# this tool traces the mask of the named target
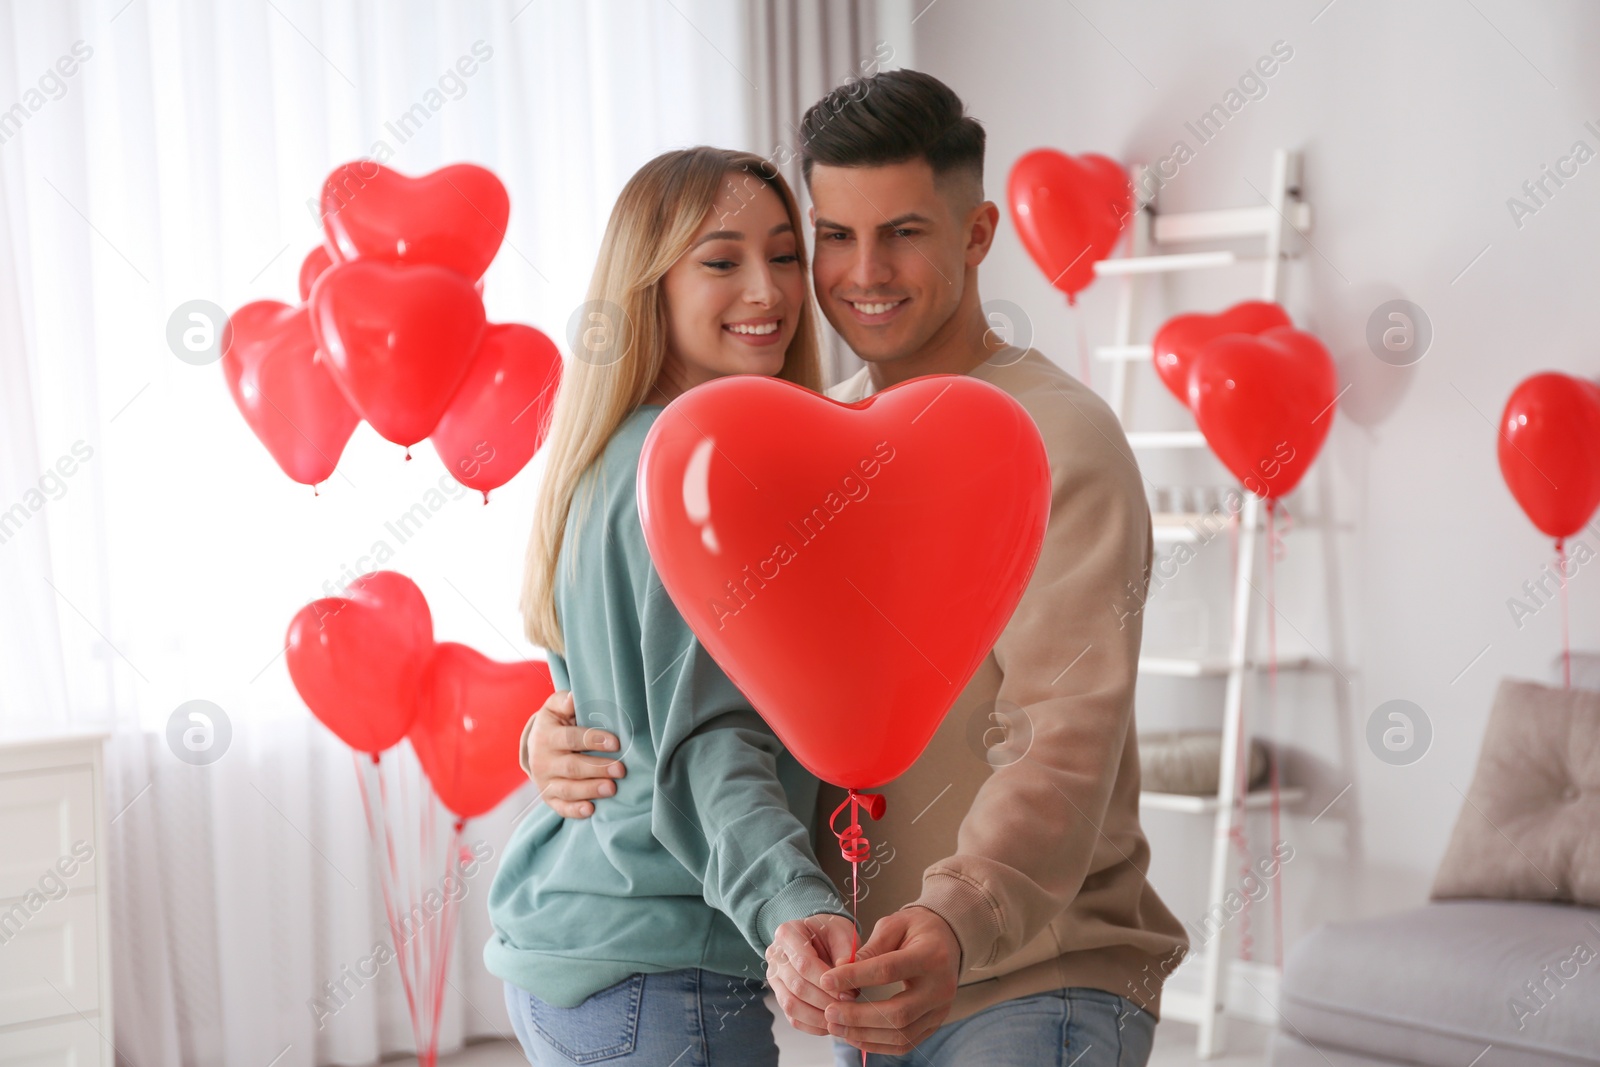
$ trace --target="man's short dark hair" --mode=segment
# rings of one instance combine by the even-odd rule
[[[803,174],[809,186],[814,165],[853,167],[888,165],[923,159],[930,165],[936,180],[955,175],[970,178],[981,194],[985,131],[977,120],[967,115],[963,101],[941,80],[917,70],[899,69],[848,82],[836,88],[806,111],[799,130]]]

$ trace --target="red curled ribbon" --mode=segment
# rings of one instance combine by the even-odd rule
[[[859,792],[851,788],[847,797],[830,815],[829,828],[839,841],[842,857],[852,865],[852,917],[858,911],[859,865],[870,853],[871,846],[860,823],[858,811],[864,809],[872,820],[880,819],[886,809],[886,801],[883,795]],[[834,824],[846,807],[850,808],[850,823],[842,832]],[[850,962],[855,963],[859,944],[858,933],[853,924]],[[862,1065],[866,1065],[866,1051],[862,1050]]]

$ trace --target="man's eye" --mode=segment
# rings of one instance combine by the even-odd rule
[[[909,237],[917,235],[921,232],[915,229],[903,228],[898,228],[893,231],[895,236],[900,237]]]
[[[845,239],[846,235],[842,232],[835,231],[831,232],[828,232],[821,235],[821,239],[830,241],[835,240],[840,240]]]

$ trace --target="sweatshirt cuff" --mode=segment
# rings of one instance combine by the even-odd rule
[[[948,924],[954,933],[961,951],[957,976],[964,977],[968,968],[992,965],[991,957],[1003,929],[1001,911],[980,883],[950,870],[937,870],[924,874],[922,892],[918,899],[905,907],[922,907],[934,912]]]
[[[841,915],[855,922],[831,883],[824,876],[802,875],[788,882],[781,890],[761,907],[756,917],[756,927],[763,951],[773,942],[777,928],[785,922],[824,913]]]

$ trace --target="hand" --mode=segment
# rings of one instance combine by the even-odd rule
[[[949,1013],[956,991],[962,949],[952,929],[938,914],[922,906],[910,906],[880,919],[857,955],[858,962],[837,966],[823,975],[819,983],[825,992],[841,992],[904,981],[905,989],[886,1000],[833,1004],[825,1009],[828,1033],[868,1052],[903,1055],[939,1028]]]
[[[791,920],[780,925],[766,953],[767,977],[779,1006],[795,1028],[813,1035],[826,1036],[828,1032],[823,1010],[839,998],[822,990],[817,981],[831,966],[849,960],[856,933],[855,925],[850,919],[831,913],[823,913],[799,920]],[[848,991],[844,997],[854,999],[855,991]]]
[[[550,808],[566,818],[586,818],[594,812],[591,799],[615,794],[615,779],[626,775],[621,760],[581,754],[586,751],[618,751],[617,735],[597,728],[576,727],[574,704],[570,691],[556,691],[536,713],[534,725],[527,735],[525,755],[531,778],[539,788],[541,797]]]

